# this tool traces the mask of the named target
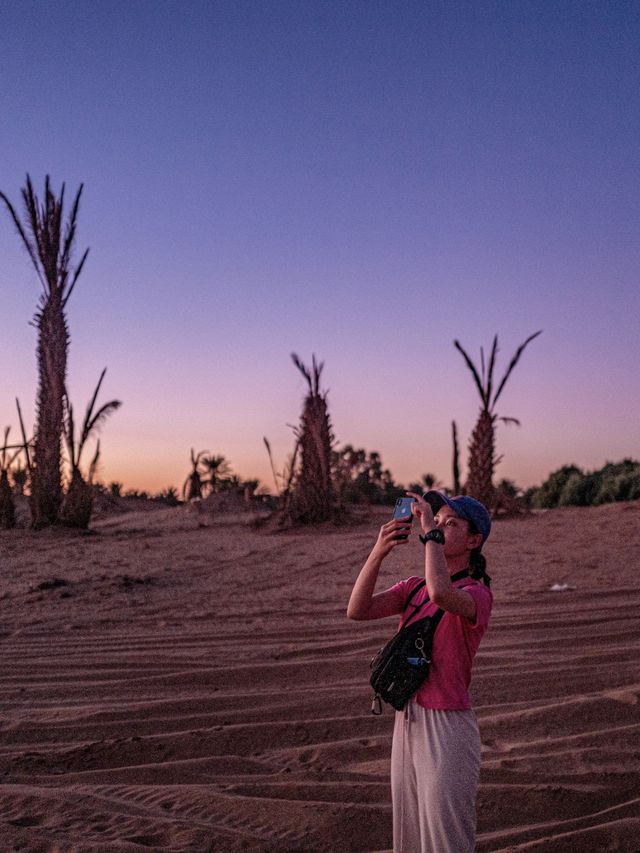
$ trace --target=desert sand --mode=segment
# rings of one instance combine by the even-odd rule
[[[0,724],[0,851],[95,851],[382,851],[391,849],[391,817],[388,775],[392,712],[371,716],[368,661],[394,629],[395,621],[349,623],[344,614],[351,585],[388,511],[376,509],[359,525],[283,533],[253,527],[249,516],[196,512],[182,507],[107,515],[94,521],[93,533],[12,531],[0,533],[2,554]],[[473,697],[482,735],[483,761],[479,799],[478,851],[533,851],[640,851],[640,502],[583,509],[561,509],[496,523],[486,550],[495,595],[493,621],[476,661]],[[385,585],[420,571],[421,545],[415,539],[388,559],[381,578]]]

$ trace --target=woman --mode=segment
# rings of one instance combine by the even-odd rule
[[[409,492],[414,516],[418,518],[423,532],[425,586],[415,595],[405,614],[405,602],[423,578],[411,577],[378,594],[374,591],[382,561],[393,549],[407,544],[410,523],[394,520],[382,525],[375,545],[355,583],[346,612],[349,618],[367,621],[401,613],[405,622],[415,613],[420,618],[441,608],[446,612],[435,632],[429,676],[402,711],[396,711],[391,760],[394,853],[473,853],[475,846],[476,814],[475,809],[480,763],[480,739],[475,715],[471,709],[468,691],[473,660],[490,618],[492,596],[481,549],[491,530],[490,515],[482,504],[469,496],[449,497],[433,490],[422,496]]]

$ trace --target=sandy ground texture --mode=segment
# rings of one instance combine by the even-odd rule
[[[371,716],[367,669],[372,655],[394,630],[394,620],[352,624],[344,616],[351,585],[387,512],[377,510],[360,526],[278,534],[253,528],[246,517],[200,513],[177,508],[108,516],[96,522],[93,534],[1,532],[2,588],[0,595],[0,850],[54,853],[105,851],[383,851],[391,848],[391,816],[388,777],[392,713]],[[476,663],[473,695],[483,741],[478,850],[559,853],[640,850],[640,502],[594,508],[557,510],[496,524],[486,550],[494,580],[494,616]],[[421,547],[416,538],[383,566],[382,583],[420,572]]]

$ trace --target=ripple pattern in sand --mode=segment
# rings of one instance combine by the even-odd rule
[[[392,847],[388,771],[392,715],[370,716],[366,669],[370,657],[393,629],[392,623],[349,624],[344,617],[345,598],[376,525],[335,533],[269,535],[235,524],[187,522],[175,513],[165,517],[179,519],[171,536],[132,518],[135,533],[127,540],[124,522],[89,538],[37,538],[31,551],[11,554],[12,584],[2,600],[0,687],[0,830],[4,850],[82,853],[111,850],[224,851],[383,851]],[[495,617],[478,659],[473,693],[483,740],[478,851],[623,851],[637,853],[640,830],[640,639],[637,627],[640,593],[618,575],[618,584],[560,595],[547,591],[558,570],[544,557],[548,542],[542,535],[534,558],[541,568],[538,582],[518,593],[505,558],[528,522],[497,525],[494,564],[505,555],[504,586],[497,585]],[[38,591],[44,560],[67,585]]]

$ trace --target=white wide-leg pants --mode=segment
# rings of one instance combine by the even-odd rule
[[[391,759],[391,773],[394,853],[473,853],[475,846],[476,820],[476,801],[480,764],[480,739],[475,713],[470,710],[459,711],[426,709],[414,702],[409,702],[404,711],[396,712]]]

